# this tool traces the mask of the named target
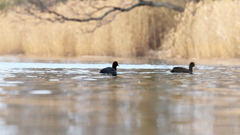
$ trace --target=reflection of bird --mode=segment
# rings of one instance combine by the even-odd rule
[[[114,76],[118,75],[117,74],[117,66],[119,66],[117,61],[115,61],[114,63],[113,61],[112,67],[108,67],[101,70],[100,73],[112,74]]]
[[[192,61],[189,65],[189,69],[188,69],[181,67],[175,67],[170,71],[173,73],[188,73],[192,74],[193,70],[192,70],[195,65],[194,61],[193,63]]]

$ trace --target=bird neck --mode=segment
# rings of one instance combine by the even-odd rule
[[[111,67],[117,71],[117,69],[115,65],[111,65],[113,66]]]
[[[189,65],[189,70],[191,74],[193,71],[193,67]]]

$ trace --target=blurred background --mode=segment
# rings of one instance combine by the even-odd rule
[[[103,0],[0,0],[0,135],[149,135],[240,135],[240,63],[239,59],[240,55],[240,0]],[[105,67],[110,67],[113,61],[119,61],[118,76],[103,75],[98,72]],[[172,68],[178,66],[187,68],[192,60],[196,65],[192,74],[183,74],[171,73]],[[139,3],[155,3],[151,6],[139,6],[132,8]],[[121,13],[119,9],[132,9]],[[114,8],[119,10],[110,13]],[[153,7],[154,4],[163,7]]]
[[[84,18],[86,14],[93,9],[90,5],[105,6],[118,6],[135,4],[136,0],[130,1],[123,0],[111,1],[107,0],[103,1],[87,1],[65,0],[55,1],[41,0],[41,4],[34,0],[0,0],[0,27],[0,55],[9,55],[38,56],[50,58],[53,57],[76,57],[89,55],[100,56],[135,57],[140,56],[144,56],[162,58],[240,58],[240,40],[239,36],[240,30],[239,1],[225,0],[220,0],[216,1],[212,0],[199,1],[193,0],[154,0],[158,2],[167,2],[184,8],[184,12],[180,12],[161,7],[154,7],[144,6],[135,8],[127,12],[118,13],[109,23],[89,21],[85,22],[63,21],[47,21],[42,18],[52,16],[46,12],[44,8],[48,8],[69,17],[80,18]],[[100,26],[95,28],[98,24]]]

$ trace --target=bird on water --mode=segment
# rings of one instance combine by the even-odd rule
[[[188,69],[181,67],[175,67],[170,71],[173,73],[188,73],[192,74],[193,72],[193,68],[195,65],[194,61],[193,63],[192,61],[189,65],[189,69]]]
[[[117,74],[117,66],[119,66],[117,61],[114,61],[112,65],[112,67],[107,67],[101,70],[100,73],[108,74],[112,74],[114,76],[118,75]]]

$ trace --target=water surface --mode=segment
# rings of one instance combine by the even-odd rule
[[[112,65],[100,62],[91,63],[37,62],[0,62],[0,135],[72,135],[158,135],[162,134],[169,135],[211,135],[240,134],[240,66],[198,65],[194,70],[194,74],[173,74],[169,72],[174,65],[167,62],[143,63],[119,63],[118,76],[103,75],[99,74],[100,69]],[[176,65],[186,67],[188,65]]]

